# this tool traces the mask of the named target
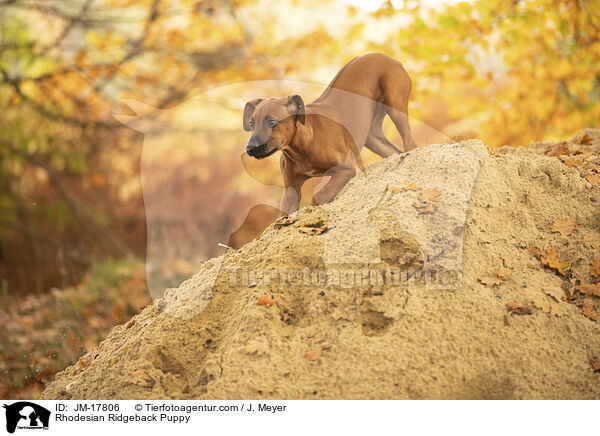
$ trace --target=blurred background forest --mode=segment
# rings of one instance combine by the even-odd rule
[[[173,286],[196,269],[198,262],[225,251],[214,242],[237,243],[229,237],[263,195],[277,202],[280,194],[277,158],[251,168],[242,155],[247,137],[241,127],[241,111],[246,100],[295,91],[311,102],[346,62],[367,51],[383,52],[402,61],[414,81],[410,109],[418,144],[477,137],[492,147],[527,145],[530,141],[563,139],[586,127],[597,127],[600,116],[600,0],[379,1],[351,0],[0,0],[0,307],[0,398],[36,398],[48,378],[94,346],[114,324],[123,322],[151,301],[145,274],[145,257],[155,237],[164,243],[155,247],[162,254],[186,239],[189,250],[167,255],[148,270],[166,279],[156,286]],[[272,208],[252,216],[239,238],[252,239],[278,212]],[[248,173],[264,187],[257,192],[242,178]],[[402,143],[389,125],[386,132],[395,143]],[[142,161],[145,146],[153,159]],[[150,136],[158,146],[147,147]]]

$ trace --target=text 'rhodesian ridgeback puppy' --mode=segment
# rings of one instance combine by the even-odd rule
[[[383,157],[402,151],[385,138],[382,129],[383,118],[387,115],[392,119],[402,138],[405,153],[417,147],[410,130],[407,108],[411,87],[411,80],[400,62],[383,54],[368,54],[355,58],[343,67],[319,98],[306,106],[299,95],[279,98],[255,99],[246,104],[243,116],[243,126],[246,131],[253,131],[247,146],[247,154],[260,160],[281,150],[280,164],[284,185],[284,191],[281,202],[281,210],[286,214],[296,211],[299,207],[301,186],[309,177],[330,176],[329,181],[314,195],[313,204],[322,204],[332,201],[362,165],[359,154],[363,146]]]

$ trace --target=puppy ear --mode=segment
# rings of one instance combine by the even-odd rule
[[[288,97],[288,109],[291,113],[296,115],[301,123],[301,124],[305,124],[305,106],[303,100],[300,95],[294,95]]]
[[[243,118],[243,127],[245,131],[249,131],[251,130],[250,125],[250,120],[254,112],[257,105],[263,100],[262,98],[258,98],[251,101],[247,102],[244,109]]]

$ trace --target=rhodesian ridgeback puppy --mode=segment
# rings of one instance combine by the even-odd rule
[[[281,202],[281,210],[286,214],[296,211],[299,207],[301,186],[309,177],[330,176],[329,181],[313,196],[313,204],[322,204],[332,201],[362,165],[358,154],[364,145],[383,158],[402,151],[385,138],[382,129],[383,118],[387,115],[392,119],[403,140],[404,153],[417,147],[410,130],[407,109],[411,86],[411,79],[399,61],[382,54],[368,54],[355,58],[343,67],[319,98],[306,106],[299,95],[279,98],[255,99],[244,105],[243,126],[246,131],[253,131],[246,149],[249,155],[258,159],[265,158],[281,150],[280,166],[284,184],[284,191]]]

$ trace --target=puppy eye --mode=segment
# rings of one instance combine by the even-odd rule
[[[269,124],[271,127],[275,127],[278,123],[279,125],[279,122],[275,120],[271,120],[270,119]]]

